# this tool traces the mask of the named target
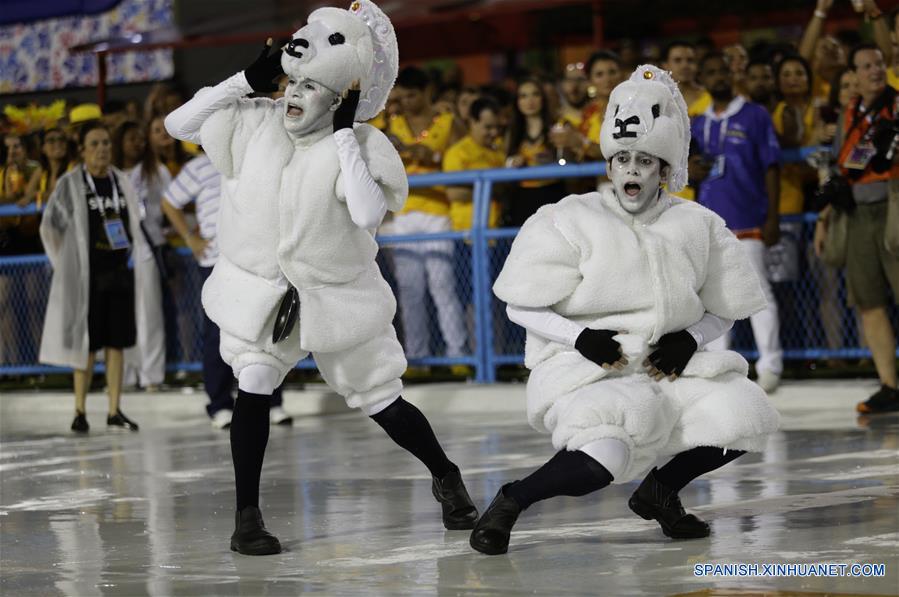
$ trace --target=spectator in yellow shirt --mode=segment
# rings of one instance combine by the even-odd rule
[[[623,79],[623,75],[620,57],[612,51],[602,50],[593,53],[587,61],[586,68],[589,84],[588,93],[592,100],[584,107],[582,119],[578,129],[567,124],[562,126],[553,127],[550,133],[550,142],[558,150],[568,150],[580,156],[582,161],[594,161],[603,160],[599,145],[599,134],[609,96],[616,85]]]
[[[781,100],[774,109],[772,118],[781,148],[797,148],[813,144],[815,140],[817,108],[811,94],[811,69],[807,61],[799,55],[785,57],[775,68],[775,78]],[[790,163],[782,165],[780,177],[780,214],[799,214],[804,210],[805,189],[816,185],[817,179],[815,171],[805,163]]]
[[[549,143],[549,137],[553,121],[547,99],[537,79],[526,78],[519,82],[513,116],[508,137],[506,166],[511,167],[531,167],[556,163],[563,155]],[[559,200],[567,195],[565,184],[559,179],[539,179],[520,181],[503,209],[503,224],[507,226],[519,227],[542,206]]]
[[[847,51],[835,37],[823,34],[825,20],[834,0],[817,0],[815,9],[800,41],[799,54],[811,63],[813,75],[812,80],[812,97],[822,103],[826,103],[831,89],[831,83],[847,65]],[[862,0],[853,3],[853,7],[866,21],[870,22],[874,40],[886,59],[893,54],[893,42],[891,42],[891,28],[894,39],[899,39],[899,27],[896,22],[899,17],[899,9],[895,9],[890,15],[884,15],[875,0]],[[893,69],[887,69],[887,83],[895,88],[899,81],[899,70],[895,61]]]
[[[772,114],[777,104],[777,100],[775,94],[776,88],[773,69],[769,62],[762,60],[751,60],[747,66],[746,71],[745,87],[748,100],[763,106]]]
[[[583,110],[589,100],[588,91],[588,84],[584,62],[566,64],[561,82],[559,86],[559,93],[561,100],[559,119],[570,123],[575,128],[579,128],[583,119]]]
[[[696,79],[698,70],[697,63],[696,48],[692,43],[684,41],[675,41],[668,44],[662,54],[663,62],[662,67],[671,72],[683,96],[688,108],[688,116],[692,118],[705,112],[711,104],[711,97],[707,90],[697,83]]]
[[[469,113],[469,134],[448,149],[443,160],[443,170],[447,172],[469,170],[502,168],[504,163],[504,153],[494,148],[500,131],[498,119],[499,106],[490,98],[480,98],[472,102]],[[466,230],[471,228],[473,220],[472,186],[452,186],[447,188],[447,196],[450,202],[450,217],[453,230]],[[495,202],[491,202],[488,225],[495,228],[499,219],[499,205]]]
[[[892,66],[887,69],[887,84],[896,89],[899,89],[899,53],[896,49],[899,44],[899,6],[893,9],[889,15],[888,26],[890,30],[891,45],[893,46],[892,61]],[[889,54],[885,54],[887,57]]]
[[[426,308],[425,293],[429,292],[437,313],[438,324],[444,339],[446,356],[462,356],[467,339],[464,316],[456,290],[454,267],[454,243],[449,240],[403,243],[392,250],[398,289],[398,300],[403,330],[403,345],[408,359],[418,358],[430,355],[430,330]],[[409,66],[400,71],[396,82],[397,96],[401,105],[401,113],[388,122],[388,136],[397,148],[409,175],[440,171],[444,152],[464,134],[464,129],[452,113],[436,114],[430,98],[430,79],[422,69]],[[395,215],[389,229],[392,234],[405,235],[447,232],[451,230],[449,201],[443,188],[413,188],[403,210]]]
[[[736,43],[726,46],[722,51],[734,78],[734,91],[736,95],[748,96],[748,92],[746,88],[746,77],[749,60],[748,50],[740,43]]]

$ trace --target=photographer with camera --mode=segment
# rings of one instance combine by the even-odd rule
[[[865,337],[871,350],[881,384],[880,390],[856,407],[859,412],[869,414],[899,411],[899,395],[895,362],[896,340],[887,311],[890,286],[895,300],[899,301],[899,254],[895,247],[895,238],[899,232],[899,205],[894,197],[892,209],[888,209],[890,185],[895,189],[899,179],[899,93],[886,83],[886,65],[881,51],[875,44],[859,44],[850,53],[850,67],[856,74],[859,96],[853,99],[845,111],[834,142],[839,172],[824,187],[820,196],[829,207],[845,214],[845,271],[850,303],[859,309]],[[821,237],[831,218],[820,218],[816,236]]]

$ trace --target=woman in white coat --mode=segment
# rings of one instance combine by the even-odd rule
[[[40,235],[53,270],[50,293],[44,322],[39,359],[41,363],[74,368],[75,414],[72,431],[84,433],[89,430],[85,409],[86,397],[91,381],[96,350],[105,349],[106,376],[109,405],[107,426],[138,431],[138,426],[121,412],[120,405],[123,365],[123,350],[134,345],[136,340],[136,310],[146,308],[141,292],[134,293],[149,275],[156,275],[149,248],[140,230],[140,214],[135,190],[125,174],[111,165],[111,141],[109,131],[99,122],[84,125],[79,136],[79,150],[84,163],[61,177],[48,201],[42,217]]]
[[[644,475],[658,458],[670,459],[663,467],[651,470],[628,503],[632,510],[644,519],[657,519],[667,537],[687,539],[709,536],[709,525],[684,510],[677,493],[692,480],[748,452],[763,450],[768,435],[778,428],[778,416],[762,390],[746,378],[747,362],[735,352],[701,350],[704,345],[727,331],[733,323],[765,307],[759,281],[743,248],[718,215],[698,205],[669,196],[684,187],[690,132],[685,102],[669,73],[643,65],[613,91],[602,128],[601,145],[612,188],[568,198],[540,209],[522,228],[493,290],[508,306],[509,318],[527,329],[526,365],[532,370],[527,387],[529,421],[537,430],[551,434],[557,455],[527,478],[504,485],[475,527],[469,542],[475,550],[492,555],[506,552],[512,528],[521,512],[537,501],[560,495],[581,496],[615,483],[625,483]]]

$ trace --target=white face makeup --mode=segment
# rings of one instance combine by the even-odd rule
[[[338,95],[317,82],[307,79],[297,81],[290,79],[287,85],[284,96],[284,124],[286,129],[291,136],[299,137],[333,124],[333,114],[339,104]]]
[[[609,162],[608,175],[612,182],[617,199],[624,210],[632,214],[638,214],[650,207],[658,196],[660,187],[666,180],[667,173],[663,177],[661,159],[642,152],[630,150],[616,153]]]

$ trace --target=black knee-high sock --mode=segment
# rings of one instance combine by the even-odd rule
[[[457,468],[447,457],[435,435],[427,419],[421,411],[400,397],[388,407],[371,417],[375,422],[383,428],[394,442],[411,453],[423,463],[434,477],[442,478],[449,472]]]
[[[514,499],[523,510],[536,502],[560,495],[573,496],[582,496],[605,487],[612,482],[613,477],[605,467],[584,452],[561,450],[537,470],[524,479],[513,483],[505,488],[504,495]]]
[[[239,389],[235,403],[230,428],[230,439],[236,486],[236,506],[238,511],[247,506],[258,506],[260,477],[270,426],[269,420],[270,396],[250,393]]]
[[[723,448],[705,446],[701,446],[678,454],[662,467],[655,471],[655,476],[658,481],[670,489],[678,492],[690,482],[701,475],[717,469],[732,461],[746,453],[740,450],[727,450],[725,455]]]

